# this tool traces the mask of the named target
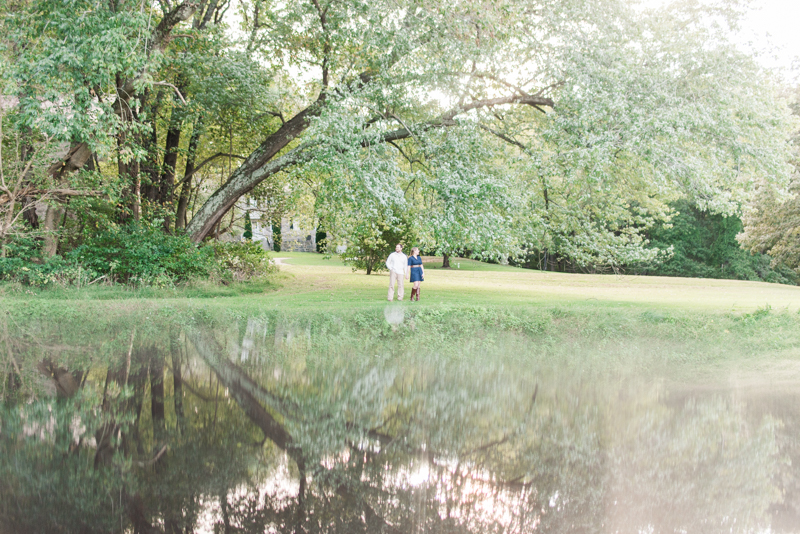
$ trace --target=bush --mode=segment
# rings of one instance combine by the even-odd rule
[[[64,286],[81,287],[99,282],[165,287],[199,277],[208,278],[217,283],[227,284],[262,277],[277,270],[269,262],[269,256],[260,245],[250,241],[229,243],[214,242],[198,247],[188,236],[165,234],[160,228],[137,225],[130,225],[104,230],[92,235],[64,258],[57,256],[47,259],[41,258],[40,243],[31,238],[17,238],[6,246],[6,258],[0,258],[0,280],[15,282],[32,287]]]
[[[52,285],[86,285],[97,278],[97,274],[93,271],[71,263],[58,256],[46,259],[41,256],[41,243],[28,236],[17,236],[5,245],[6,257],[0,257],[0,280],[15,282],[28,286],[41,287]]]
[[[167,285],[200,276],[208,276],[213,268],[213,250],[208,247],[198,247],[188,236],[165,234],[161,229],[135,224],[111,228],[93,234],[81,245],[69,253],[68,258],[72,262],[96,273],[100,276],[106,275],[114,281],[160,285]]]
[[[36,263],[26,262],[18,258],[8,258],[0,259],[0,280],[17,282],[29,286],[41,288],[51,286],[73,286],[82,287],[97,281],[103,276],[89,269],[66,261],[57,255],[43,263]]]
[[[240,242],[212,242],[205,247],[212,251],[215,263],[214,273],[216,280],[222,283],[227,283],[247,280],[264,276],[277,270],[275,266],[270,264],[269,256],[259,243],[254,243],[250,241]]]

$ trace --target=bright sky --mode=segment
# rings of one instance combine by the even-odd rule
[[[743,43],[752,42],[755,49],[764,51],[760,58],[762,65],[773,68],[781,68],[787,71],[784,75],[787,79],[797,81],[800,76],[800,0],[756,0],[753,4],[758,7],[749,11],[742,23],[742,30],[737,40]]]
[[[780,70],[783,78],[800,84],[800,0],[750,0],[751,6],[743,17],[739,34],[733,37],[733,41],[739,43],[743,50],[756,55],[763,66]],[[671,3],[673,0],[640,0],[644,6],[656,7]],[[700,0],[708,4],[717,3],[717,0]]]

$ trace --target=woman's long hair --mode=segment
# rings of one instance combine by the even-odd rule
[[[418,257],[419,253],[419,248],[417,247],[412,247],[411,251],[411,255],[414,256],[416,251],[416,254]]]

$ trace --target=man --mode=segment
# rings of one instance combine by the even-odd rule
[[[402,244],[397,244],[395,248],[395,252],[390,254],[385,264],[389,270],[390,276],[390,281],[388,295],[388,301],[392,301],[394,296],[395,281],[398,287],[397,292],[398,301],[402,301],[404,294],[404,281],[408,259],[406,255],[402,253]]]

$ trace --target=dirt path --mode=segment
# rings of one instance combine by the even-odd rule
[[[292,258],[284,257],[282,258],[272,258],[271,261],[273,261],[275,265],[289,265],[291,264],[284,263],[283,260],[288,260]]]

